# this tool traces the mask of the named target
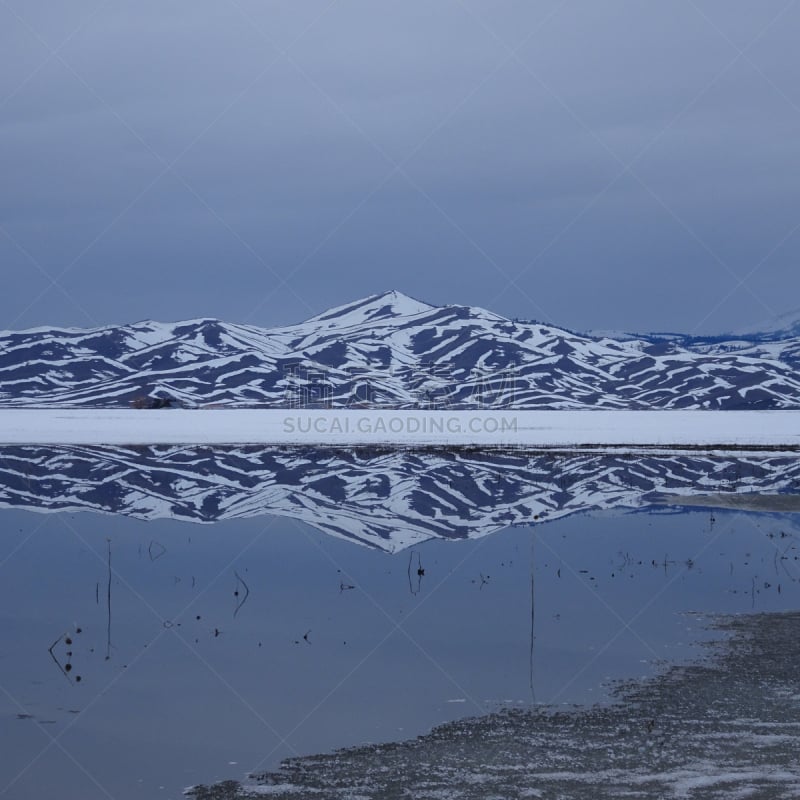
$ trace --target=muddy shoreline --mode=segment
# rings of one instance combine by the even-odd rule
[[[800,796],[800,668],[800,612],[718,617],[712,625],[727,637],[713,646],[705,662],[674,667],[654,679],[618,686],[611,705],[565,710],[510,710],[438,726],[428,734],[406,742],[350,748],[329,754],[285,760],[277,771],[253,776],[244,784],[234,780],[191,790],[190,795],[198,800],[241,800],[254,797],[297,798],[431,798],[597,798],[788,798]]]

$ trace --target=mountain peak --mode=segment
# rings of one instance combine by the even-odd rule
[[[313,317],[308,321],[329,322],[335,321],[343,325],[355,324],[373,319],[404,317],[412,316],[430,311],[434,307],[410,297],[397,290],[390,290],[385,292],[369,296],[360,300],[327,310],[322,314]]]

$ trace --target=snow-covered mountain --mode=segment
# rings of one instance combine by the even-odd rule
[[[740,500],[750,493],[772,494],[797,491],[800,480],[800,460],[789,455],[745,456],[682,455],[651,457],[592,454],[526,454],[518,452],[427,452],[246,447],[210,448],[167,446],[135,447],[50,447],[28,446],[0,448],[0,506],[46,512],[83,510],[126,515],[143,519],[172,518],[199,523],[269,514],[303,521],[330,535],[393,552],[431,538],[454,539],[478,538],[512,525],[536,525],[576,513],[608,509],[641,509],[662,501],[662,493],[673,497],[675,502],[719,493]]]
[[[758,339],[766,341],[773,341],[800,336],[800,309],[777,316],[773,319],[764,321],[758,324],[744,328],[740,328],[735,334],[729,334],[730,338],[737,338]]]
[[[26,331],[0,333],[0,405],[120,406],[143,394],[165,393],[191,404],[352,407],[360,405],[396,407],[507,408],[800,408],[800,330],[796,325],[760,334],[694,338],[677,335],[588,336],[537,323],[512,321],[478,308],[456,306],[434,307],[392,291],[329,310],[299,325],[269,329],[205,319],[166,324],[149,321],[123,326],[92,329],[39,328]]]

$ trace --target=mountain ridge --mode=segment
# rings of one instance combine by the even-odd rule
[[[781,338],[775,332],[743,338],[740,334],[700,337],[678,334],[584,335],[544,323],[510,320],[483,309],[457,305],[433,306],[393,290],[342,305],[294,325],[266,328],[205,318],[169,323],[145,320],[133,324],[86,329],[52,327],[0,333],[0,406],[120,406],[143,394],[169,395],[188,405],[353,407],[548,408],[800,408],[800,334]]]

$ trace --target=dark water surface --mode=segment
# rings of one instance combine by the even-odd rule
[[[498,737],[533,712],[574,709],[612,717],[620,706],[643,719],[651,710],[630,688],[621,702],[612,682],[649,679],[707,654],[703,643],[744,635],[740,629],[712,627],[714,615],[784,613],[798,609],[800,534],[793,510],[800,467],[793,456],[636,459],[595,456],[448,455],[162,448],[11,448],[0,453],[0,599],[0,795],[11,798],[178,798],[185,787],[277,769],[282,759],[365,745],[411,740],[445,723],[465,725],[471,736]],[[357,782],[376,769],[374,750],[357,751],[337,780]],[[737,732],[759,732],[758,704],[743,709]],[[429,796],[473,796],[440,783]],[[699,775],[688,774],[682,787],[700,792]],[[798,699],[783,698],[789,724]],[[579,781],[557,790],[579,797]],[[553,772],[556,754],[540,755],[548,770]],[[680,753],[673,750],[669,770],[680,770]],[[772,701],[765,695],[760,705],[774,717]]]

